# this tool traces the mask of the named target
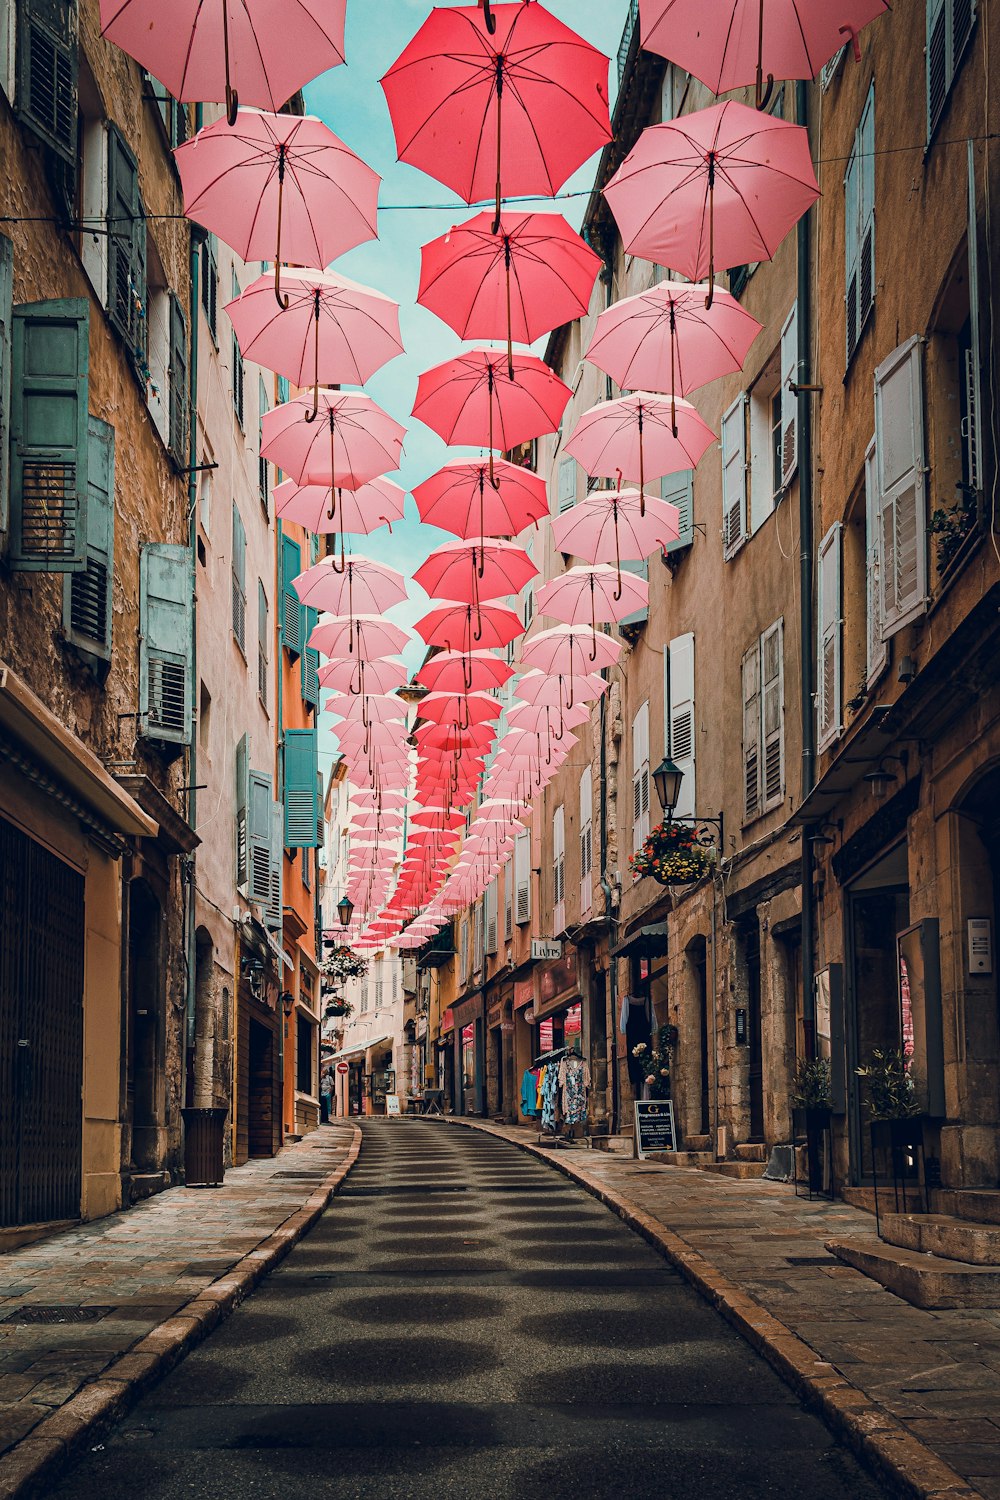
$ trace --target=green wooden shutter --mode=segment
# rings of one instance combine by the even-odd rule
[[[179,544],[151,544],[142,548],[140,558],[140,724],[142,733],[152,739],[186,745],[190,739],[193,611],[189,549]]]
[[[300,544],[284,535],[281,542],[281,589],[279,602],[281,635],[284,645],[296,656],[300,653],[302,645],[302,608],[292,582],[302,571]]]
[[[317,794],[317,772],[318,750],[317,729],[286,729],[284,739],[284,848],[312,848],[317,846],[317,832],[319,812]]]
[[[677,542],[669,542],[663,550],[668,554],[678,551],[692,544],[694,535],[693,514],[693,470],[687,470],[666,476],[661,479],[661,498],[676,506],[679,514],[679,534]]]
[[[245,572],[246,550],[246,533],[238,507],[234,500],[232,516],[232,624],[233,632],[240,649],[245,655],[246,647],[246,585]]]
[[[305,607],[302,611],[303,638],[302,643],[302,694],[304,702],[311,707],[317,707],[319,702],[319,652],[306,644],[318,621],[319,612],[311,607]]]
[[[206,318],[213,341],[217,342],[218,275],[217,254],[217,237],[210,232],[202,243],[201,266],[201,299]]]
[[[648,581],[649,574],[648,559],[644,558],[636,560],[622,560],[621,565],[622,572],[628,572]],[[648,619],[648,607],[643,607],[622,618],[619,622],[619,627],[635,627],[644,624]]]
[[[271,900],[272,788],[271,774],[250,770],[249,775],[248,846],[249,854],[249,899],[265,908]]]
[[[283,861],[284,857],[283,838],[283,809],[281,803],[272,801],[271,809],[270,867],[269,874],[269,895],[265,910],[265,924],[272,929],[281,929],[283,920]]]
[[[86,568],[86,519],[88,484],[88,435],[89,304],[82,298],[21,305],[13,309],[11,439],[11,535],[9,559],[12,568],[28,571],[74,571]]]
[[[250,792],[248,734],[244,733],[237,745],[235,757],[235,846],[236,884],[243,887],[247,886],[249,869],[248,827]]]
[[[17,114],[22,123],[64,162],[73,167],[76,163],[78,96],[78,10],[75,0],[22,0],[17,9]]]
[[[136,159],[114,124],[108,126],[108,277],[107,308],[110,320],[124,340],[133,360],[145,363],[146,253],[146,225],[139,187],[139,177]]]
[[[170,307],[169,400],[169,449],[178,466],[185,468],[188,462],[189,406],[187,338],[186,319],[179,299],[172,291],[169,298]]]
[[[9,464],[10,442],[12,313],[12,279],[13,249],[11,240],[5,235],[0,235],[0,533],[6,533],[9,525]]]
[[[87,656],[104,662],[111,658],[114,567],[114,479],[115,433],[111,425],[92,415],[88,419],[88,496],[86,526],[86,570],[66,575],[64,579],[63,624],[67,640]]]

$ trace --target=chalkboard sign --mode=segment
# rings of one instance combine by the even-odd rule
[[[386,1112],[388,1116],[399,1116],[401,1113],[399,1096],[394,1094],[386,1094]]]
[[[635,1102],[636,1155],[641,1159],[650,1151],[674,1152],[677,1148],[673,1104],[670,1099]]]

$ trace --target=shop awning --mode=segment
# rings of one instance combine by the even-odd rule
[[[667,927],[666,921],[642,924],[627,933],[612,951],[614,957],[658,957],[666,955],[668,950]]]
[[[384,1034],[355,1046],[350,1047],[333,1054],[333,1060],[347,1060],[358,1057],[363,1057],[368,1050],[392,1039],[391,1034]]]

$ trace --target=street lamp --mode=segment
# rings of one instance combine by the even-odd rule
[[[354,909],[354,903],[345,895],[337,904],[336,910],[343,929],[349,925]]]
[[[666,754],[652,774],[661,808],[670,820],[678,803],[683,772]]]

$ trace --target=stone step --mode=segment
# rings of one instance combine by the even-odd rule
[[[769,1155],[768,1149],[764,1143],[739,1143],[734,1146],[734,1154],[738,1161],[767,1163]]]
[[[840,1260],[860,1271],[912,1305],[925,1309],[1000,1308],[1000,1269],[929,1256],[913,1250],[887,1245],[876,1239],[862,1239],[827,1242],[826,1249]]]
[[[688,1135],[685,1139],[685,1149],[692,1152],[701,1153],[708,1152],[714,1154],[712,1137],[709,1133],[701,1135]]]
[[[857,1186],[844,1185],[842,1189],[838,1186],[838,1193],[848,1205],[875,1215],[875,1194],[872,1186]],[[911,1184],[901,1190],[899,1196],[899,1212],[920,1212],[924,1206],[922,1192],[916,1184]],[[896,1210],[896,1200],[891,1183],[884,1183],[879,1186],[878,1197],[880,1213]]]
[[[727,1177],[741,1179],[759,1179],[763,1177],[766,1169],[766,1161],[754,1161],[736,1160],[734,1161],[708,1161],[704,1163],[703,1170]]]
[[[974,1223],[1000,1225],[1000,1189],[975,1189],[939,1190],[935,1195],[935,1205],[940,1211]]]
[[[676,1152],[654,1151],[646,1153],[646,1160],[653,1161],[661,1164],[682,1167],[705,1167],[713,1164],[713,1154],[709,1151],[681,1150]]]
[[[611,1153],[631,1153],[634,1145],[634,1137],[632,1133],[624,1134],[596,1136],[592,1137],[591,1143],[594,1148]]]
[[[1000,1226],[976,1223],[941,1214],[891,1214],[881,1215],[882,1238],[892,1245],[972,1265],[1000,1267]]]

